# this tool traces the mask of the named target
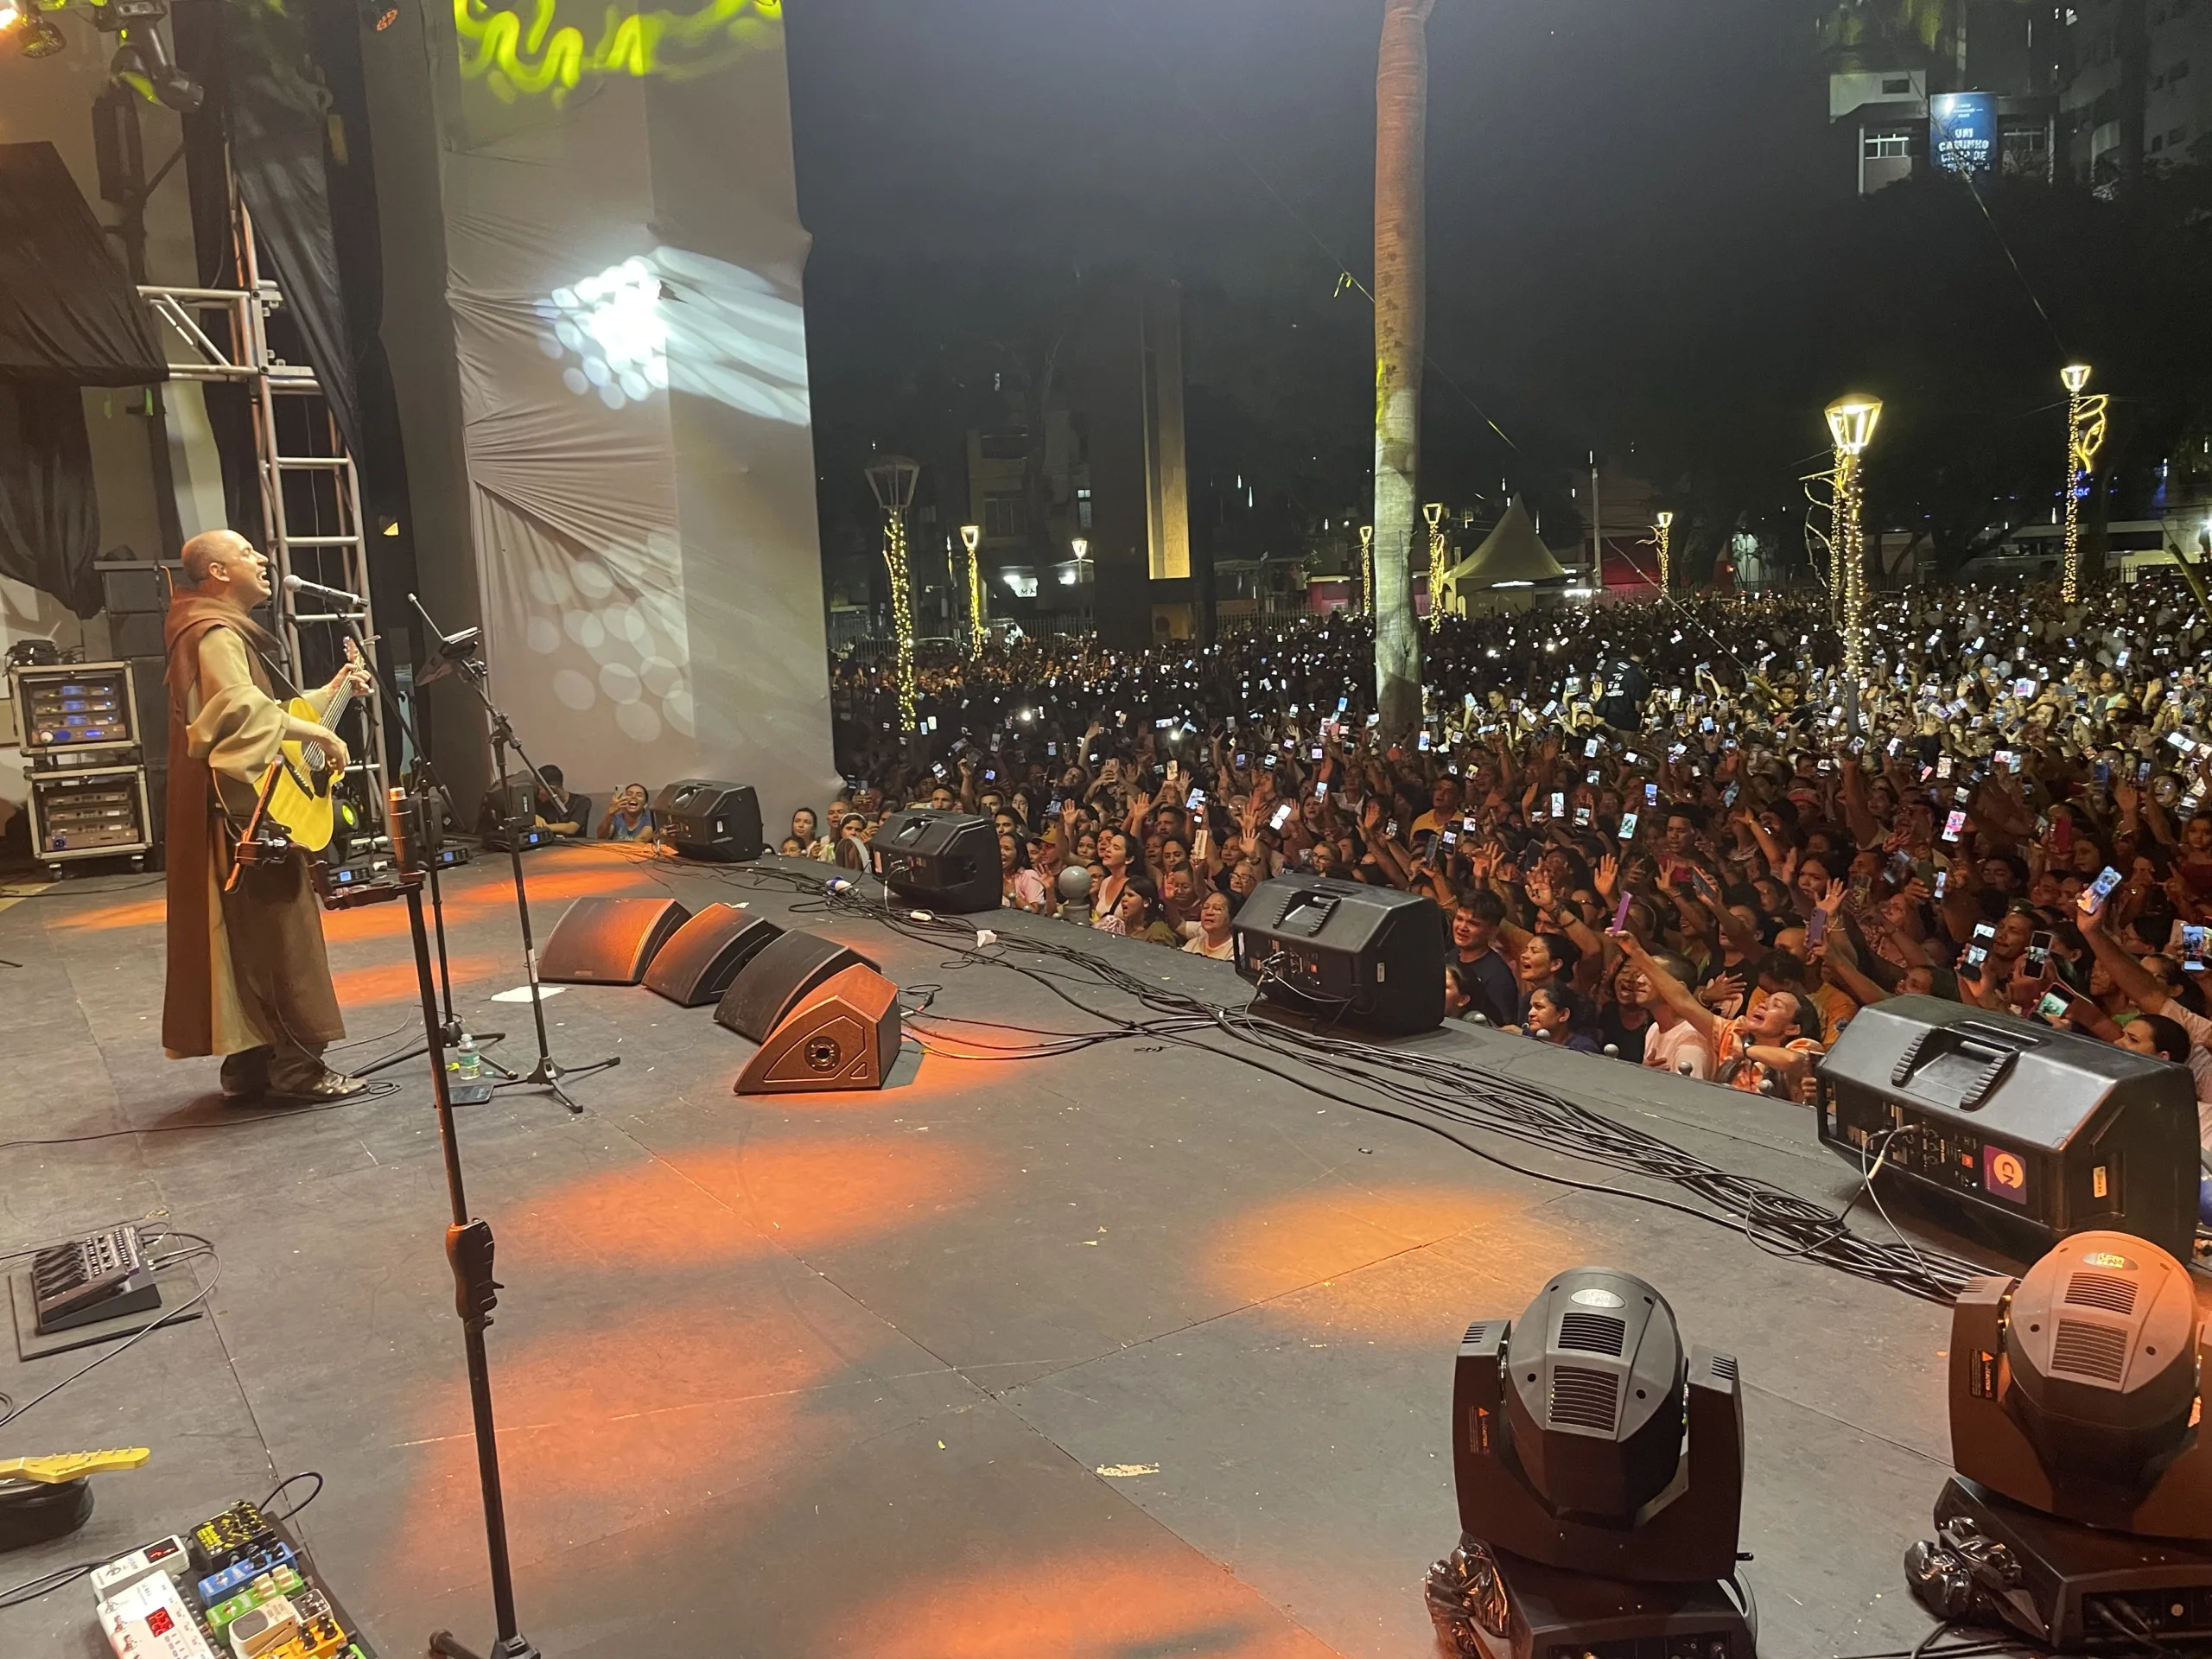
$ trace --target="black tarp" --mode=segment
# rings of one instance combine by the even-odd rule
[[[59,380],[75,385],[137,386],[167,379],[168,371],[151,315],[110,248],[98,221],[51,143],[0,144],[0,380]]]
[[[151,314],[138,296],[54,146],[41,143],[0,145],[0,573],[55,596],[82,618],[98,613],[102,596],[93,563],[99,549],[99,521],[80,386],[146,386],[168,376]]]

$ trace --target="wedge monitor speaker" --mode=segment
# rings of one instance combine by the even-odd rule
[[[881,1089],[895,1062],[902,1037],[895,984],[868,966],[855,963],[824,980],[779,1024],[739,1074],[734,1092],[743,1095]]]
[[[707,779],[685,779],[664,786],[652,802],[652,812],[661,837],[680,857],[721,862],[759,859],[766,850],[758,799],[752,786]]]
[[[550,936],[540,959],[539,978],[545,982],[636,985],[643,980],[656,955],[690,918],[688,908],[672,899],[587,898],[574,901]]]
[[[1433,1029],[1443,1022],[1444,918],[1432,899],[1354,882],[1293,874],[1267,880],[1256,887],[1236,913],[1232,925],[1236,969],[1272,1001],[1310,1014],[1385,1032],[1413,1033]]]
[[[655,957],[643,981],[647,988],[685,1007],[698,1007],[718,1001],[751,957],[785,932],[779,926],[731,905],[717,903],[699,911],[675,933]]]
[[[719,1003],[715,1018],[719,1024],[756,1043],[763,1043],[810,992],[842,970],[857,965],[874,969],[878,965],[837,943],[814,933],[791,931],[772,941],[745,965]]]
[[[875,874],[900,899],[951,913],[976,913],[1001,908],[1003,898],[998,838],[990,820],[978,816],[909,810],[887,815],[870,844]]]

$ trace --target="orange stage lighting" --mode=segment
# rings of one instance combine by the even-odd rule
[[[1330,1187],[1266,1202],[1235,1217],[1218,1229],[1201,1255],[1200,1273],[1209,1289],[1308,1329],[1319,1324],[1347,1334],[1380,1340],[1433,1344],[1465,1325],[1465,1296],[1474,1288],[1495,1287],[1495,1276],[1478,1275],[1465,1264],[1466,1250],[1428,1249],[1480,1230],[1484,1249],[1507,1249],[1531,1262],[1532,1287],[1568,1243],[1554,1225],[1535,1219],[1524,1199],[1441,1185],[1409,1185],[1374,1188]]]
[[[419,986],[416,965],[412,958],[396,963],[335,969],[332,976],[333,986],[342,1011],[419,1000]],[[450,973],[454,986],[480,982],[515,969],[511,958],[487,955],[451,956]]]
[[[848,1620],[837,1651],[865,1652],[873,1659],[1116,1659],[1132,1654],[1205,1653],[1211,1659],[1332,1659],[1335,1652],[1227,1570],[1162,1533],[1155,1547],[1115,1551],[1077,1549],[1040,1561],[958,1574],[932,1573],[887,1585],[882,1599]]]

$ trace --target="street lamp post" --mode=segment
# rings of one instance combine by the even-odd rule
[[[883,552],[890,582],[902,741],[915,730],[918,721],[914,670],[914,625],[908,570],[906,516],[912,503],[920,469],[918,462],[903,456],[887,455],[869,464],[864,473],[885,518]]]
[[[2106,435],[2108,398],[2107,394],[2083,396],[2092,372],[2088,365],[2076,363],[2062,370],[2062,381],[2069,395],[2068,466],[2064,505],[2063,600],[2070,606],[2079,599],[2080,579],[2079,504]]]
[[[1438,606],[1444,567],[1444,537],[1441,527],[1446,505],[1440,502],[1430,502],[1424,506],[1424,514],[1428,531],[1428,579],[1429,613],[1433,620],[1438,613]]]
[[[1855,724],[1857,692],[1865,683],[1866,640],[1865,624],[1866,580],[1863,524],[1862,457],[1873,435],[1883,407],[1879,399],[1863,396],[1847,396],[1828,405],[1825,413],[1834,448],[1832,570],[1840,589],[1844,647],[1844,683]]]
[[[1658,588],[1662,597],[1671,593],[1671,527],[1675,514],[1669,510],[1661,510],[1655,516],[1655,537],[1657,554]]]
[[[1071,550],[1077,565],[1077,575],[1082,624],[1086,635],[1094,630],[1092,613],[1093,597],[1091,569],[1088,562],[1090,547],[1087,538],[1077,537],[1071,540]]]
[[[982,653],[987,623],[987,602],[981,580],[977,550],[981,536],[981,527],[972,524],[961,526],[960,534],[966,552],[970,656],[978,658]]]
[[[1363,613],[1372,615],[1374,609],[1373,547],[1375,531],[1371,524],[1360,526],[1359,533],[1361,541]]]

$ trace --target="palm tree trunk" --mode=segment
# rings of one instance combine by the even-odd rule
[[[1424,29],[1434,0],[1387,0],[1378,61],[1375,243],[1376,433],[1374,556],[1377,706],[1382,734],[1401,740],[1411,735],[1421,719],[1421,660],[1410,561],[1416,528],[1420,408],[1426,324],[1425,213],[1425,131],[1427,73]]]

